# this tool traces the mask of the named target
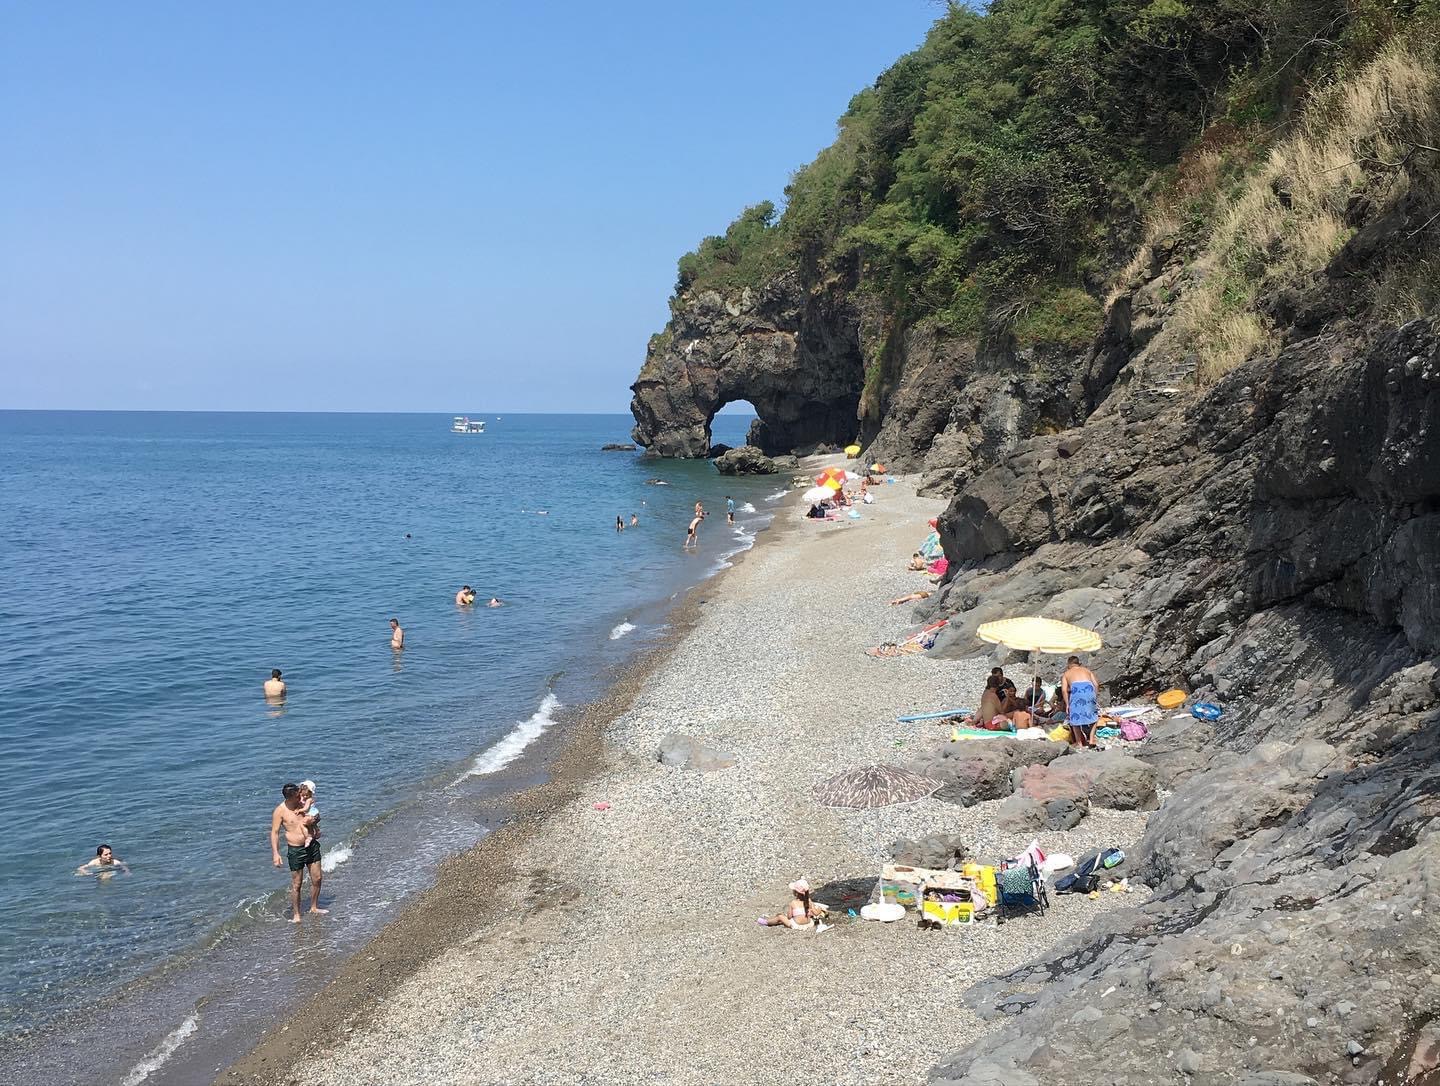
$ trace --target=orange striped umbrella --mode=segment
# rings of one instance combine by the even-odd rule
[[[842,468],[830,467],[823,470],[815,479],[817,486],[826,486],[836,489],[843,485],[846,478],[846,472]]]

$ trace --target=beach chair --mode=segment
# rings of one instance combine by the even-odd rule
[[[998,897],[997,906],[997,923],[1003,924],[1008,917],[1034,911],[1043,916],[1049,907],[1047,887],[1032,856],[1027,858],[1025,862],[1008,866],[999,872],[997,878]]]

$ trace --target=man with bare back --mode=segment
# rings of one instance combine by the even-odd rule
[[[329,911],[318,907],[322,880],[320,843],[310,834],[315,819],[308,818],[302,813],[305,805],[298,784],[286,783],[282,788],[282,803],[273,811],[270,839],[274,867],[280,867],[282,862],[278,847],[278,836],[283,826],[287,845],[287,860],[291,875],[290,900],[292,912],[291,923],[301,923],[300,896],[305,870],[309,870],[311,885],[310,913],[324,915]]]

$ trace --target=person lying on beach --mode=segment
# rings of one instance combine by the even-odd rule
[[[476,592],[468,585],[464,585],[457,593],[455,599],[456,606],[469,606],[474,604],[476,600]]]
[[[927,590],[913,592],[896,598],[889,601],[891,605],[898,605],[928,598],[932,593]]]
[[[818,930],[826,930],[827,926],[822,923],[823,919],[828,913],[826,906],[812,900],[808,880],[802,878],[791,883],[789,887],[793,896],[785,910],[770,917],[758,917],[757,922],[763,926],[781,926],[797,930],[807,930],[818,924]]]
[[[284,699],[286,692],[286,685],[281,676],[281,669],[272,669],[271,677],[264,682],[263,687],[265,696],[269,699]]]
[[[103,843],[97,846],[96,856],[75,870],[75,876],[86,876],[92,872],[102,879],[108,879],[114,876],[117,870],[126,875],[130,874],[128,866],[114,854],[111,846]]]

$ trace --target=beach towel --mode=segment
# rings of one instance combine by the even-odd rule
[[[927,568],[930,573],[937,574],[943,576],[948,570],[948,558],[941,557],[928,564]]]
[[[920,554],[928,560],[936,559],[944,553],[937,532],[932,531],[918,549]]]
[[[904,642],[902,643],[887,643],[865,650],[866,654],[873,657],[881,658],[901,656],[925,652],[925,646],[915,642]]]
[[[1067,719],[1069,726],[1086,727],[1096,724],[1098,718],[1098,711],[1095,686],[1090,682],[1083,679],[1070,683]]]

